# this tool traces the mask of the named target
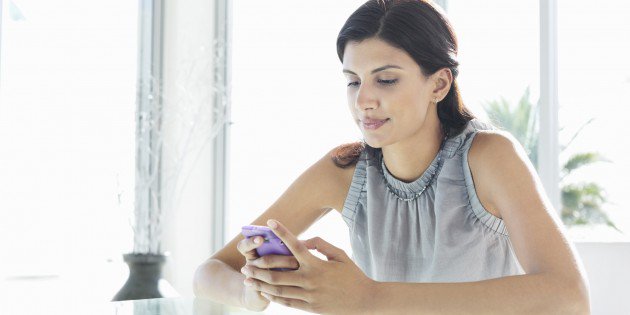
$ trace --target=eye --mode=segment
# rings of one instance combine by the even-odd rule
[[[378,80],[379,83],[383,85],[391,85],[395,84],[398,80],[397,79],[394,79],[390,80]]]
[[[393,79],[391,80],[377,80],[379,84],[387,86],[395,84],[398,82],[398,79]],[[353,82],[351,82],[346,86],[351,87],[358,86],[359,84],[358,80]]]

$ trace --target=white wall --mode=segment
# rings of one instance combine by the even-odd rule
[[[630,243],[626,242],[612,242],[608,243],[598,242],[575,242],[576,247],[582,260],[587,273],[590,285],[591,301],[591,309],[593,315],[597,315],[630,314]]]

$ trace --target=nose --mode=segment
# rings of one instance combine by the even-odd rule
[[[378,107],[378,101],[373,92],[365,85],[361,85],[358,90],[356,95],[355,104],[355,108],[360,109],[358,110],[364,111],[370,109],[374,109]]]

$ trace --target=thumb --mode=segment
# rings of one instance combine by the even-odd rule
[[[304,243],[308,249],[314,249],[326,256],[329,261],[333,260],[338,261],[347,261],[348,257],[345,252],[341,249],[327,242],[319,237],[315,237],[304,241]]]

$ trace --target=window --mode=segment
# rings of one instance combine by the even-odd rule
[[[27,0],[4,0],[2,4],[0,67],[0,187],[0,248],[3,252],[1,275],[8,278],[33,277],[71,278],[88,275],[103,282],[97,289],[82,293],[86,299],[90,295],[101,301],[111,298],[124,282],[124,272],[117,271],[110,277],[107,260],[121,261],[121,254],[132,249],[133,236],[129,221],[133,201],[135,128],[134,121],[136,89],[138,4],[133,1],[70,1],[58,2]],[[35,284],[27,289],[34,290]]]
[[[327,152],[339,144],[360,140],[361,134],[354,124],[347,106],[345,81],[336,52],[336,37],[346,18],[364,1],[329,1],[307,2],[286,0],[265,2],[251,0],[233,1],[232,88],[232,117],[230,150],[228,227],[226,239],[230,240],[241,231],[241,226],[250,223],[271,205],[298,176]],[[348,230],[339,213],[332,211],[300,238],[304,239],[318,235],[350,253]],[[327,227],[327,232],[321,231],[320,226]],[[278,12],[291,12],[291,14],[278,14]],[[321,23],[324,16],[327,22]],[[330,230],[336,231],[332,236]]]
[[[485,1],[481,6],[477,1],[449,0],[447,6],[447,14],[451,21],[458,39],[459,49],[460,73],[458,77],[459,85],[464,102],[478,116],[484,119],[489,118],[485,108],[492,102],[502,103],[506,102],[512,106],[516,104],[525,96],[528,101],[535,103],[539,96],[539,27],[537,3],[527,2],[509,2],[497,0]],[[529,96],[525,95],[529,89]]]
[[[627,181],[630,177],[629,146],[630,142],[625,131],[628,121],[630,93],[630,46],[630,3],[622,0],[603,1],[594,5],[591,1],[580,0],[576,1],[558,1],[558,40],[559,102],[560,142],[561,147],[569,144],[560,156],[561,167],[569,160],[577,161],[581,155],[586,164],[572,171],[561,183],[568,207],[565,215],[573,213],[570,220],[576,223],[570,231],[576,239],[617,240],[630,240],[630,199]],[[590,162],[587,153],[595,153],[607,161]],[[596,225],[578,225],[585,220],[600,223]],[[561,169],[561,176],[566,173],[566,169]],[[604,201],[598,198],[598,194],[604,197]]]
[[[334,41],[343,21],[364,1],[325,2],[314,5],[281,1],[263,5],[252,1],[235,1],[233,13],[233,115],[231,154],[228,240],[238,233],[243,222],[250,222],[275,201],[294,179],[327,150],[340,143],[361,139],[349,118],[338,73],[339,63],[334,51]],[[576,154],[596,151],[613,163],[593,162],[578,168],[557,184],[565,193],[557,212],[564,215],[572,240],[618,239],[625,237],[619,232],[630,231],[630,212],[625,210],[630,202],[619,180],[630,177],[630,164],[623,159],[630,151],[621,142],[626,139],[614,130],[623,124],[624,101],[630,92],[630,63],[623,57],[630,51],[630,41],[621,42],[630,34],[630,25],[622,18],[630,13],[629,4],[616,0],[591,10],[586,1],[558,2],[558,11],[559,135],[560,148],[567,144],[578,129],[590,118],[596,119],[584,128],[567,149],[561,151],[559,165],[562,179],[565,163]],[[509,131],[522,143],[534,165],[538,166],[537,158],[541,63],[540,10],[538,2],[508,3],[497,0],[488,1],[483,4],[460,0],[448,0],[445,8],[458,36],[460,69],[458,80],[465,104],[480,118],[492,120],[505,130],[506,126],[495,119],[498,108],[507,107],[512,111],[511,120],[526,119],[527,124]],[[603,224],[579,225],[580,219],[568,219],[571,194],[581,193],[571,183],[598,183],[608,200],[600,208],[619,230],[615,230]],[[295,13],[290,15],[275,15],[281,8]],[[331,19],[324,25],[315,21],[325,15]],[[588,223],[603,222],[601,218],[593,215]],[[519,105],[529,110],[518,112]],[[617,40],[614,50],[609,45]]]
[[[591,1],[490,1],[435,0],[445,5],[459,39],[460,75],[458,79],[465,103],[481,118],[489,118],[484,107],[493,101],[514,111],[519,103],[529,108],[526,140],[532,141],[546,128],[553,134],[558,128],[538,121],[550,120],[555,112],[559,115],[558,139],[562,146],[590,117],[596,117],[559,157],[560,167],[556,168],[552,159],[546,158],[539,164],[559,171],[567,157],[582,152],[597,151],[612,161],[591,163],[576,170],[567,179],[597,182],[605,189],[610,202],[602,205],[609,217],[626,236],[601,224],[596,228],[568,227],[570,240],[574,241],[588,273],[594,314],[606,314],[628,309],[626,301],[617,292],[624,292],[630,276],[622,267],[628,260],[630,221],[629,200],[623,189],[628,186],[623,180],[630,178],[627,157],[630,153],[624,131],[630,84],[628,10],[627,1],[615,0],[595,3]],[[360,136],[346,117],[347,113],[335,106],[345,102],[341,88],[335,92],[342,79],[334,79],[339,67],[334,52],[334,38],[345,19],[362,1],[335,1],[335,10],[331,9],[332,1],[321,1],[316,5],[285,1],[276,1],[260,5],[256,1],[234,1],[233,90],[233,118],[230,169],[230,177],[229,238],[238,233],[243,222],[249,222],[273,202],[300,173],[326,150],[340,142],[356,140]],[[559,104],[551,104],[550,112],[538,113],[539,100],[557,92]],[[557,171],[541,173],[545,187],[561,188],[563,183],[552,180]],[[339,218],[330,213],[322,223],[347,233]],[[530,158],[536,163],[537,147],[529,143]],[[558,87],[554,76],[547,75],[558,67]],[[557,25],[557,37],[546,38]],[[557,59],[548,51],[557,45]],[[551,142],[539,146],[548,153]],[[604,239],[615,240],[615,244],[601,244]],[[324,14],[328,22],[323,24],[318,20]],[[326,128],[316,128],[322,121],[326,121]],[[319,113],[329,113],[331,117],[320,117]],[[296,14],[276,14],[289,11]],[[551,139],[546,133],[541,139]]]
[[[630,35],[630,23],[624,22],[630,11],[630,7],[625,1],[608,1],[597,7],[585,1],[558,1],[557,18],[559,120],[560,170],[561,209],[556,209],[562,217],[572,240],[626,240],[630,239],[623,231],[630,231],[630,215],[627,210],[630,200],[623,192],[622,179],[630,175],[630,164],[624,158],[630,151],[622,143],[625,139],[614,131],[624,124],[624,102],[630,93],[630,62],[622,57],[630,53],[630,41],[622,41]],[[461,68],[459,80],[464,100],[479,116],[486,117],[512,133],[524,146],[535,166],[539,166],[537,155],[540,84],[540,20],[538,3],[506,3],[502,1],[484,2],[483,6],[469,1],[449,0],[447,10],[459,39]],[[494,119],[493,111],[508,106],[511,112],[511,118]],[[570,158],[575,164],[581,158],[584,162],[567,176]],[[504,128],[512,123],[525,118],[529,123],[520,127]],[[595,155],[587,155],[596,152],[612,162],[594,162]],[[605,202],[598,199],[600,192]],[[518,111],[519,106],[528,111]]]

